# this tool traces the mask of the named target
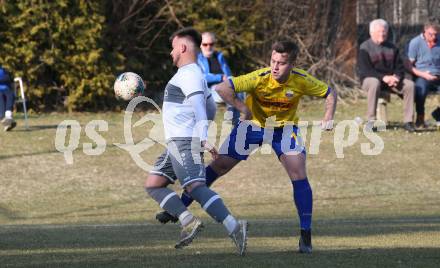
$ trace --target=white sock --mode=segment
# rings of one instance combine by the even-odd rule
[[[230,236],[233,232],[235,232],[239,225],[238,221],[231,215],[229,215],[223,220],[223,224],[226,228]]]
[[[8,110],[5,112],[5,118],[10,119],[12,119],[12,112]]]
[[[180,224],[181,222],[182,226],[186,226],[187,225],[191,222],[194,217],[191,212],[187,211],[184,211],[184,212],[180,214],[178,218],[179,218]]]

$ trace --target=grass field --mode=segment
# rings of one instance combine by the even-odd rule
[[[335,153],[333,132],[323,132],[319,153],[308,155],[308,173],[314,192],[313,255],[296,254],[298,239],[298,221],[292,199],[292,190],[287,176],[274,155],[257,153],[238,166],[213,186],[236,216],[250,221],[248,253],[244,258],[236,256],[233,246],[222,227],[208,218],[197,205],[190,209],[204,220],[206,227],[192,245],[182,250],[175,250],[173,246],[179,235],[179,227],[175,225],[160,225],[153,220],[160,207],[146,195],[142,187],[147,173],[138,167],[127,152],[113,144],[124,142],[122,113],[88,113],[31,115],[29,131],[24,130],[24,120],[18,115],[18,127],[12,132],[0,134],[0,267],[292,267],[296,266],[327,267],[440,267],[440,174],[438,165],[440,153],[440,133],[433,128],[428,131],[414,134],[403,132],[398,123],[401,119],[401,102],[394,99],[389,108],[392,127],[378,134],[384,142],[384,149],[379,155],[369,156],[361,154],[361,143],[369,142],[361,132],[356,143],[344,150],[344,158],[338,158]],[[58,124],[65,119],[78,120],[82,128],[79,146],[73,153],[73,165],[66,164],[63,155],[55,149],[55,135]],[[108,131],[100,132],[106,141],[105,153],[97,156],[85,155],[81,144],[93,142],[84,133],[85,124],[96,119],[108,121]],[[365,114],[366,101],[360,100],[355,103],[340,104],[336,116],[337,122]],[[318,120],[323,112],[323,102],[310,102],[302,105],[300,112],[301,119],[309,121]],[[142,153],[142,158],[151,164],[163,149],[159,144]],[[139,142],[148,134],[148,126],[133,128],[134,140]],[[437,103],[429,98],[426,110],[431,111]],[[219,123],[222,116],[221,111],[217,118]],[[136,114],[136,120],[143,114]]]

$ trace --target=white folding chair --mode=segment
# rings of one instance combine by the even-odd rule
[[[15,90],[16,96],[16,102],[19,103],[21,102],[23,105],[24,114],[25,118],[25,129],[28,130],[28,121],[26,104],[26,100],[24,92],[23,82],[21,77],[15,77],[14,80],[14,82],[18,83],[18,85],[20,89],[20,96],[17,95],[17,90]]]

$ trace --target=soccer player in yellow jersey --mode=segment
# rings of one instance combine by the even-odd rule
[[[245,120],[236,125],[220,149],[220,154],[206,169],[206,185],[210,185],[219,177],[225,174],[241,161],[246,160],[252,151],[264,143],[270,144],[291,180],[293,188],[293,197],[298,213],[300,221],[299,253],[312,253],[311,232],[312,206],[313,201],[312,192],[306,173],[306,152],[300,140],[297,124],[298,120],[296,113],[299,101],[303,95],[322,97],[326,99],[325,112],[321,125],[324,130],[331,130],[333,126],[333,119],[336,106],[337,96],[336,91],[301,69],[293,68],[299,50],[295,43],[288,41],[280,41],[273,44],[270,66],[241,76],[236,77],[217,85],[216,90],[224,101],[232,105],[242,113]],[[246,92],[245,104],[235,96],[235,92]],[[189,205],[192,201],[188,194],[184,193],[181,199],[185,205]],[[164,213],[156,215],[159,221],[165,222]]]

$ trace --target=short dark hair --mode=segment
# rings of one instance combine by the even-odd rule
[[[294,62],[296,59],[299,52],[299,49],[297,45],[292,41],[282,40],[284,41],[279,41],[275,42],[272,46],[272,51],[276,51],[278,53],[287,53],[288,55],[288,59],[290,62]]]
[[[424,29],[433,28],[437,31],[439,31],[440,29],[440,19],[436,17],[432,16],[433,17],[429,17],[427,21],[424,25]]]
[[[180,29],[173,33],[170,38],[170,43],[176,37],[183,38],[181,37],[185,37],[189,39],[198,47],[200,47],[202,40],[200,33],[198,31],[191,27],[187,27]]]

